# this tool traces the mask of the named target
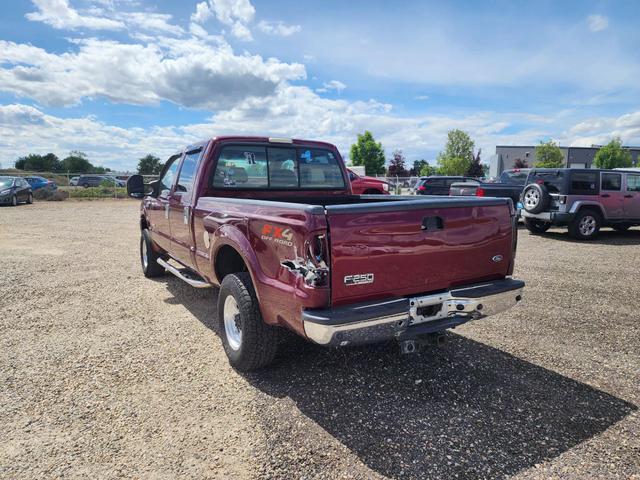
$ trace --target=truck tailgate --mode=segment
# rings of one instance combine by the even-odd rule
[[[388,202],[327,206],[326,210],[330,236],[332,305],[336,306],[347,303],[431,292],[480,281],[504,277],[508,273],[512,255],[513,223],[508,199],[486,198],[448,198],[442,199],[408,200]]]

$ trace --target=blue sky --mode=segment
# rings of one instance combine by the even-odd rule
[[[0,164],[7,167],[21,154],[52,151],[63,157],[70,149],[83,149],[95,163],[119,169],[133,169],[139,157],[151,152],[162,157],[197,139],[228,133],[265,134],[327,140],[336,143],[345,156],[357,134],[368,128],[383,144],[389,157],[393,149],[402,149],[409,161],[421,158],[432,160],[443,147],[449,128],[468,130],[486,161],[498,144],[534,144],[551,138],[563,144],[585,146],[620,136],[626,144],[640,145],[640,39],[637,1],[387,2],[207,0],[196,1],[140,0],[22,0],[0,3]]]

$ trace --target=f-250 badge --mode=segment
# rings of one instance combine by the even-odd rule
[[[290,229],[276,226],[269,224],[264,224],[261,231],[261,239],[267,241],[272,241],[272,242],[287,246],[293,246],[293,234]]]
[[[344,284],[348,286],[366,284],[370,284],[374,282],[374,273],[366,273],[363,274],[348,275],[344,277]]]

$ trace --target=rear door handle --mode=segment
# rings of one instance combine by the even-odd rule
[[[627,195],[625,195],[624,198],[633,198],[633,195],[629,194]]]
[[[443,218],[436,216],[432,217],[424,217],[422,221],[421,230],[427,231],[442,230],[444,227]]]
[[[601,197],[604,198],[608,198],[611,196],[608,194],[601,194]]]

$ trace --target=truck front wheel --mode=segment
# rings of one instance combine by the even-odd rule
[[[597,237],[602,223],[602,217],[597,211],[590,209],[583,209],[577,214],[569,225],[568,229],[570,237],[580,240],[590,240]]]
[[[161,276],[165,273],[165,269],[157,263],[157,259],[161,257],[153,250],[151,238],[149,231],[147,229],[143,229],[141,234],[140,245],[140,254],[141,264],[145,277],[150,278]]]
[[[258,306],[258,302],[250,276],[246,271],[226,275],[222,282],[218,297],[218,330],[220,334],[225,352],[232,366],[241,371],[248,371],[257,369],[265,366],[272,362],[277,352],[278,340],[278,328],[267,325],[263,320]]]

